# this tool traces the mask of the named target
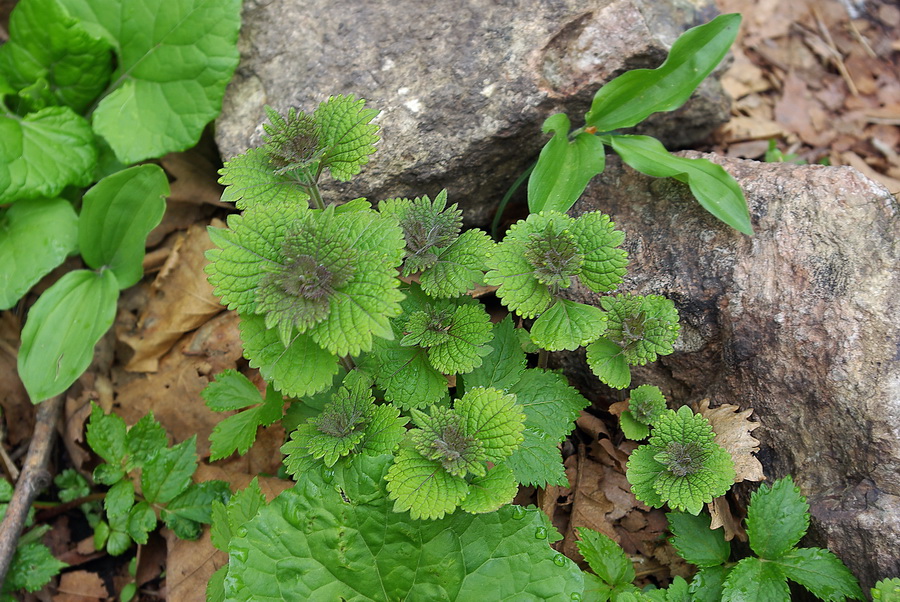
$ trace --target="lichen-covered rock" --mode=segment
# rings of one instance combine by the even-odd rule
[[[753,433],[762,443],[761,459],[770,478],[791,474],[812,503],[812,542],[834,550],[868,587],[878,578],[900,575],[900,354],[900,208],[889,192],[851,168],[760,163],[711,157],[735,177],[746,193],[756,235],[750,238],[733,231],[702,210],[682,183],[642,176],[613,159],[572,210],[574,214],[598,209],[609,213],[625,235],[630,258],[629,277],[620,289],[640,294],[661,294],[674,299],[683,323],[675,353],[636,371],[633,384],[654,383],[683,400],[711,399],[713,404],[732,403],[751,408],[762,426]],[[587,372],[575,355],[566,359],[573,374]],[[584,302],[597,301],[589,291],[574,294]]]
[[[326,186],[353,197],[364,195],[373,200],[399,196],[434,195],[445,186],[451,202],[460,202],[468,224],[485,224],[508,187],[530,165],[546,138],[539,129],[544,119],[558,110],[570,113],[576,125],[599,86],[628,69],[658,67],[679,34],[716,16],[713,0],[559,0],[540,2],[521,0],[452,0],[440,3],[411,0],[287,0],[272,3],[250,0],[244,3],[240,67],[226,94],[222,115],[217,122],[216,139],[226,160],[260,142],[265,104],[282,111],[293,105],[309,112],[331,94],[356,94],[384,113],[378,118],[384,129],[380,150],[349,188],[330,183]],[[653,116],[645,128],[672,145],[686,147],[728,119],[730,102],[715,77],[704,83],[694,99],[677,112]]]

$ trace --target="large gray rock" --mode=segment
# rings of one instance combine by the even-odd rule
[[[900,284],[900,207],[888,191],[851,168],[759,163],[706,156],[725,166],[745,190],[756,234],[750,238],[728,228],[701,209],[682,183],[642,176],[613,159],[572,210],[575,214],[591,210],[607,211],[625,233],[630,259],[629,277],[620,290],[643,294],[662,294],[676,301],[683,326],[675,353],[636,371],[634,384],[656,383],[681,402],[710,398],[713,404],[730,403],[752,408],[761,425],[753,434],[763,442],[760,457],[770,478],[791,474],[809,499],[813,518],[810,545],[828,546],[846,562],[866,586],[883,577],[900,576]],[[609,399],[578,356],[567,356],[567,369],[593,390],[595,400]],[[579,289],[573,297],[586,302],[597,301],[594,295]]]
[[[508,186],[532,163],[546,138],[539,129],[545,117],[562,110],[578,122],[599,86],[627,69],[659,66],[673,41],[686,29],[716,16],[712,0],[454,0],[437,3],[418,0],[288,0],[273,2],[245,1],[240,45],[242,60],[225,98],[215,137],[226,160],[260,142],[265,104],[281,110],[293,105],[308,112],[331,94],[354,94],[382,112],[383,138],[378,154],[343,194],[373,198],[434,194],[446,186],[452,199],[465,207],[467,223],[485,224]],[[728,119],[730,102],[715,78],[705,82],[693,100],[675,114],[656,115],[645,128],[673,146],[687,147]]]

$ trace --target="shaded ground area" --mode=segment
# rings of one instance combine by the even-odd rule
[[[773,140],[785,159],[851,165],[898,193],[900,186],[900,7],[882,2],[862,3],[813,0],[718,0],[723,12],[744,12],[744,24],[732,67],[722,80],[735,99],[734,118],[710,140],[710,148],[727,155],[763,159]],[[235,367],[262,384],[242,358],[236,316],[220,307],[204,277],[205,252],[211,245],[205,226],[219,224],[229,211],[217,201],[222,190],[216,182],[219,160],[211,140],[206,138],[195,150],[168,156],[160,162],[172,179],[172,194],[163,223],[150,236],[143,283],[123,293],[114,329],[100,343],[92,365],[66,398],[61,444],[54,455],[52,472],[71,467],[88,476],[98,461],[83,444],[84,425],[93,400],[132,423],[151,410],[176,443],[197,434],[199,455],[209,454],[208,434],[222,417],[206,408],[199,393],[218,372]],[[624,440],[618,428],[613,395],[579,418],[578,429],[563,450],[572,487],[543,491],[523,490],[516,501],[537,504],[552,516],[565,537],[559,549],[575,558],[573,528],[584,525],[616,537],[637,564],[639,577],[665,583],[671,574],[689,575],[688,568],[660,538],[666,527],[664,513],[636,502],[624,477],[626,457],[636,444]],[[71,566],[56,581],[28,599],[61,601],[103,599],[116,595],[129,580],[127,557],[115,558],[94,552],[92,534],[78,509],[45,505],[36,518],[53,526],[45,540],[56,556]],[[140,599],[202,600],[208,576],[226,560],[206,539],[184,543],[163,530],[138,549],[136,576]],[[0,399],[3,411],[2,467],[7,478],[14,479],[30,440],[34,410],[16,376],[15,365],[22,321],[34,294],[14,309],[0,314]],[[284,431],[278,426],[262,431],[250,454],[201,467],[199,478],[222,478],[241,488],[255,475],[277,473]],[[725,409],[717,418],[731,428],[738,447],[748,456],[753,446],[747,415]],[[723,501],[715,511],[733,537],[741,539],[740,508]],[[268,478],[262,486],[271,495],[291,483]],[[63,273],[60,269],[38,286],[37,294]],[[0,3],[2,17],[11,3]],[[51,489],[41,499],[55,500]]]

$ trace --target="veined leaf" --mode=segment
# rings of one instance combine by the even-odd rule
[[[240,24],[240,0],[146,0],[142,2],[123,2],[119,0],[60,0],[72,15],[81,20],[91,34],[103,38],[113,45],[119,62],[108,92],[93,112],[93,129],[108,141],[119,160],[127,164],[185,149],[196,143],[203,129],[220,111],[225,88],[238,64],[239,55],[236,45]]]
[[[145,241],[150,231],[159,224],[165,211],[165,199],[170,191],[166,175],[160,167],[152,164],[138,166],[120,171],[103,179],[85,193],[79,226],[79,245],[86,264],[95,269],[108,268],[114,273],[121,290],[137,283],[143,274],[142,262],[145,254]]]
[[[771,486],[764,484],[752,494],[747,516],[747,530],[750,541],[750,546],[756,554],[765,559],[774,559],[786,553],[797,544],[806,532],[809,525],[809,506],[789,475],[774,482]]]
[[[109,269],[98,273],[85,270],[77,270],[67,274],[45,291],[31,309],[22,332],[22,341],[18,357],[18,372],[33,403],[37,403],[65,391],[88,367],[93,357],[94,346],[114,322],[119,288],[115,275]]]
[[[630,369],[623,349],[615,343],[605,338],[601,338],[587,346],[587,362],[592,371],[601,381],[610,386],[619,389],[627,388],[631,382]]]
[[[623,585],[630,585],[635,577],[635,572],[632,564],[620,546],[607,536],[591,529],[580,527],[576,529],[579,539],[576,543],[577,547],[591,568],[598,577],[613,588]]]
[[[523,441],[515,451],[504,462],[513,472],[517,482],[523,485],[545,488],[551,485],[568,486],[569,482],[566,476],[557,440],[538,429],[527,425],[523,432]]]
[[[30,113],[23,118],[0,114],[0,205],[23,199],[57,196],[67,185],[84,186],[90,183],[93,170],[97,162],[97,151],[94,141],[94,135],[87,121],[67,107],[48,107],[34,113]]]
[[[469,493],[459,506],[462,510],[475,514],[480,514],[494,511],[511,502],[518,491],[519,484],[510,468],[505,463],[496,465],[490,469],[482,476],[476,476],[471,480]]]
[[[298,183],[291,174],[276,175],[265,148],[252,148],[226,162],[220,172],[219,183],[227,187],[220,198],[224,202],[234,202],[238,209],[246,209],[262,203],[293,203],[308,209],[309,194]]]
[[[395,500],[394,511],[408,511],[412,519],[439,519],[453,512],[469,492],[469,486],[463,478],[452,475],[443,467],[440,461],[426,458],[413,448],[401,447],[385,477],[387,484],[388,498]]]
[[[0,210],[0,262],[4,267],[0,275],[0,309],[9,309],[37,282],[65,260],[68,255],[77,251],[78,219],[70,203],[62,199],[37,199],[15,203],[6,210]]]
[[[328,168],[331,174],[336,179],[346,181],[359,172],[362,165],[368,162],[368,156],[375,152],[375,144],[379,139],[377,135],[378,126],[370,123],[378,114],[376,110],[364,108],[365,100],[357,99],[352,95],[347,96],[339,95],[330,98],[318,106],[314,114],[314,119],[319,129],[320,143],[324,151],[321,160],[321,165]]]
[[[674,536],[669,540],[679,553],[686,561],[701,567],[713,567],[723,564],[728,560],[731,551],[730,544],[725,540],[724,531],[721,527],[714,530],[710,529],[711,519],[709,515],[704,513],[696,516],[681,512],[668,512],[667,516],[670,529]]]
[[[824,600],[863,600],[864,596],[856,578],[838,557],[828,550],[817,548],[800,548],[791,550],[778,558],[775,562],[787,578],[803,586],[818,598]]]
[[[670,177],[687,184],[694,196],[703,207],[714,216],[726,224],[747,235],[753,234],[749,213],[743,192],[738,184],[722,167],[702,158],[690,158],[680,157],[670,154],[657,139],[647,136],[635,136],[615,135],[610,137],[612,148],[622,157],[623,161],[639,172],[655,177]]]
[[[719,15],[708,23],[688,30],[675,41],[665,62],[657,69],[643,69],[628,71],[605,85],[595,94],[591,108],[585,117],[586,124],[604,132],[636,125],[652,113],[670,111],[678,108],[687,100],[696,88],[722,60],[736,37],[741,19],[739,14]]]
[[[562,299],[558,299],[551,307],[541,314],[534,323],[531,330],[531,339],[538,346],[549,351],[569,350],[573,351],[595,340],[605,332],[607,319],[605,313],[597,307]]]
[[[493,326],[494,338],[487,344],[491,346],[492,352],[483,358],[482,365],[463,377],[466,389],[474,387],[491,387],[503,390],[507,390],[517,383],[526,367],[526,356],[519,343],[516,331],[513,325],[511,316],[507,315],[503,320]]]
[[[529,178],[527,194],[530,213],[538,213],[545,210],[552,210],[565,213],[581,195],[591,178],[603,171],[605,166],[605,151],[603,141],[594,135],[582,132],[569,141],[570,120],[564,113],[557,113],[546,119],[542,127],[543,132],[554,132],[553,136],[542,149],[537,163]]]
[[[185,491],[191,484],[191,478],[197,468],[198,458],[196,452],[196,434],[190,438],[171,448],[167,448],[162,450],[145,464],[142,470],[141,479],[142,490],[145,497],[150,503],[166,504]]]
[[[777,565],[754,557],[747,557],[738,562],[731,570],[726,578],[722,593],[722,602],[740,602],[752,600],[765,600],[769,602],[790,602],[790,592],[784,576]]]

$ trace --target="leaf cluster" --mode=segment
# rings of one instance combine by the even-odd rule
[[[197,467],[196,436],[169,448],[165,432],[149,413],[129,429],[118,415],[104,413],[98,405],[92,403],[92,410],[86,432],[86,443],[104,460],[94,469],[93,478],[97,484],[108,486],[103,505],[105,518],[95,525],[95,545],[98,550],[105,548],[111,555],[119,555],[127,551],[132,543],[145,544],[160,520],[181,539],[196,539],[201,533],[201,524],[211,521],[211,505],[214,500],[227,501],[230,491],[227,484],[221,481],[192,482],[192,477]]]
[[[34,404],[66,390],[89,365],[95,344],[113,323],[118,292],[141,279],[145,237],[161,220],[170,186],[164,172],[157,165],[126,166],[195,145],[205,125],[218,114],[225,88],[238,62],[236,43],[240,19],[240,1],[140,0],[21,0],[11,13],[9,39],[0,49],[0,259],[8,268],[0,280],[0,310],[14,306],[34,285],[71,255],[80,254],[88,269],[69,272],[44,292],[31,310],[23,330],[17,370]]]

